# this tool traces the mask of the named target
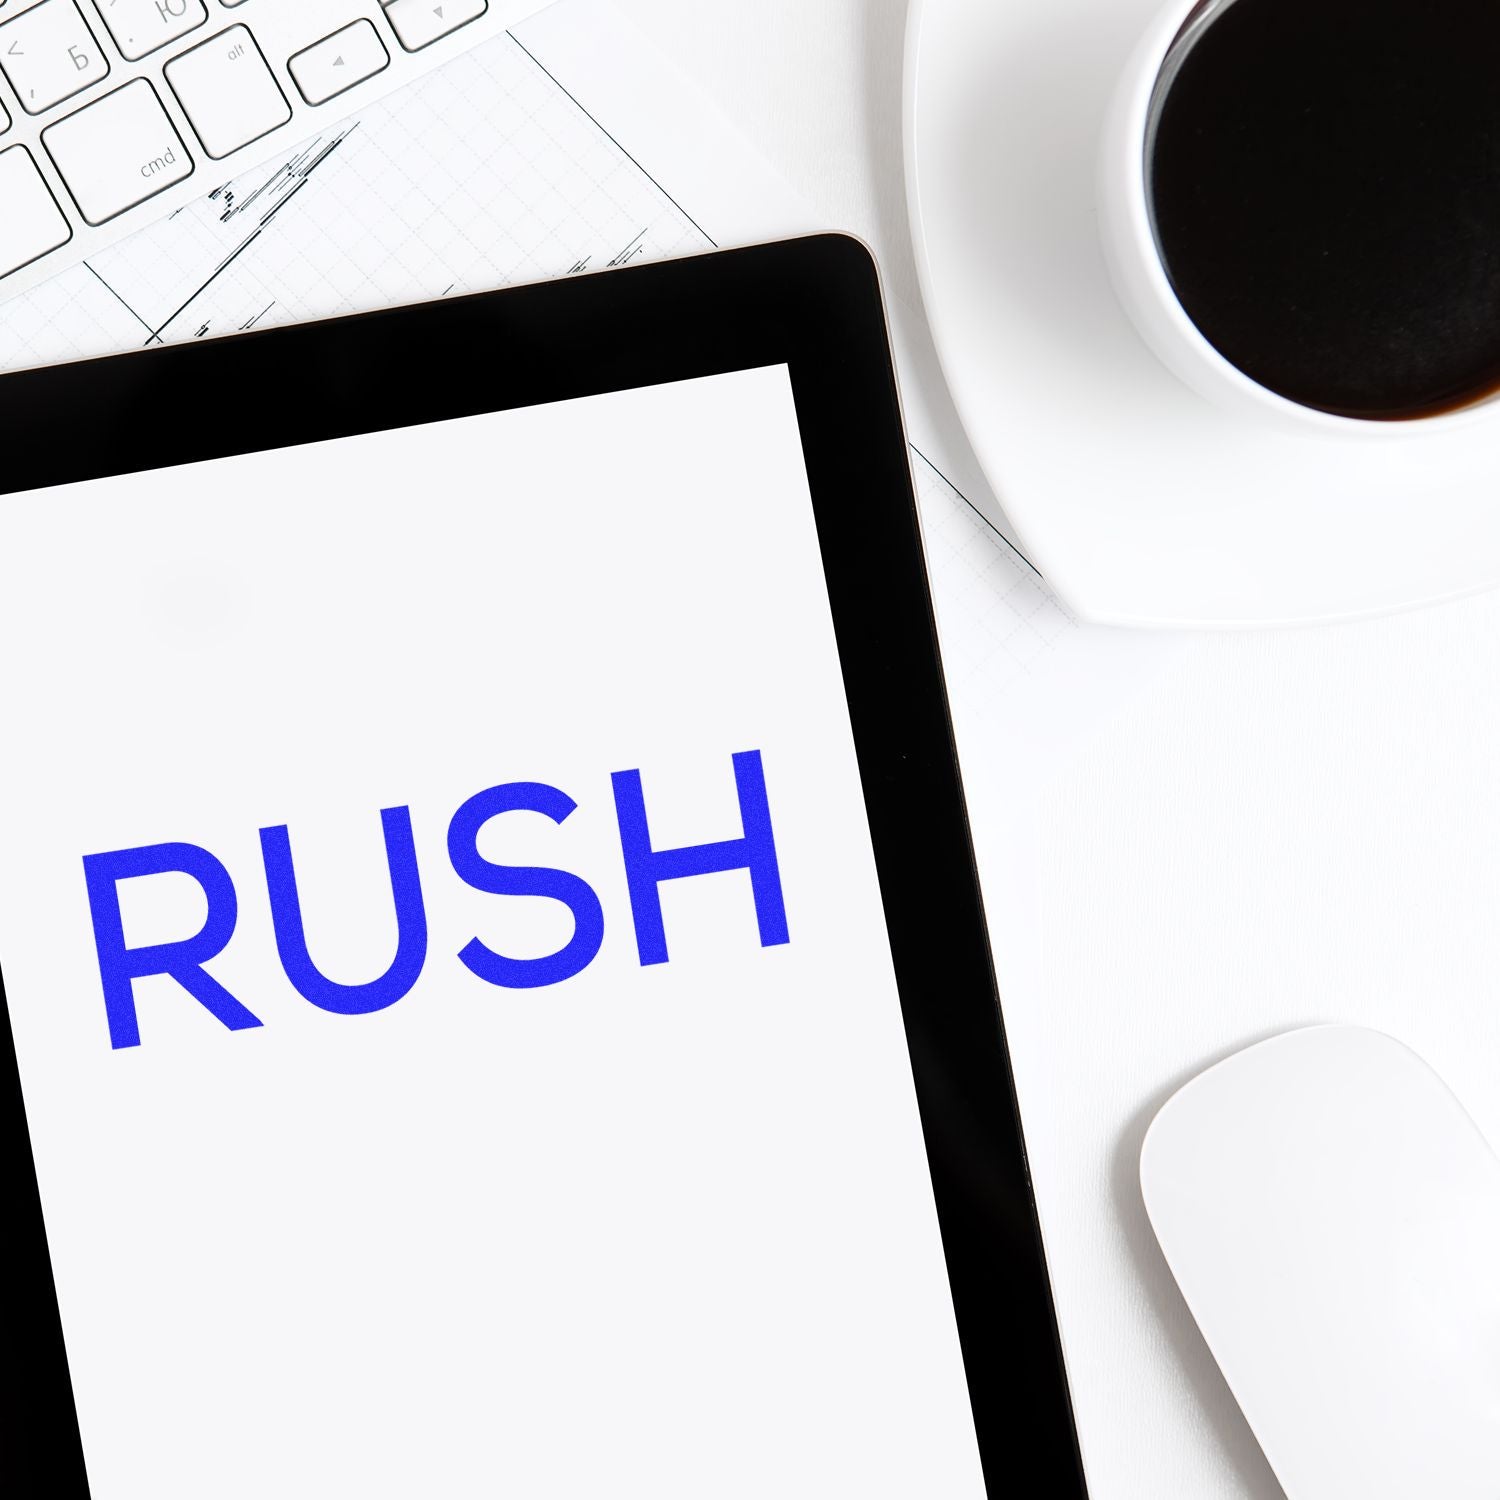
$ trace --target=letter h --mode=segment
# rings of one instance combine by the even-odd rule
[[[659,890],[662,881],[743,869],[749,872],[762,948],[789,943],[783,895],[760,751],[747,751],[732,756],[743,831],[742,838],[660,851],[652,848],[639,770],[613,773],[612,782],[639,957],[642,967],[669,961]]]

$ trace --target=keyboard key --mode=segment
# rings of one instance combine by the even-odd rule
[[[132,61],[140,59],[204,24],[208,18],[203,0],[96,0],[106,26],[125,58]]]
[[[28,114],[37,114],[78,93],[108,75],[109,64],[74,0],[47,0],[0,27],[0,65]]]
[[[28,150],[19,144],[0,152],[0,279],[69,241],[72,231]]]
[[[97,226],[192,174],[193,162],[150,82],[138,78],[42,131],[42,141],[86,220]]]
[[[390,57],[373,24],[362,18],[290,58],[289,68],[297,87],[308,104],[317,105],[335,97],[360,82],[381,72],[389,65]]]
[[[0,136],[8,131],[11,125],[11,119],[9,115],[2,104],[0,104]]]
[[[409,52],[416,52],[485,14],[488,8],[488,0],[394,0],[386,6],[385,13],[404,49]]]
[[[290,121],[292,110],[246,25],[236,25],[166,63],[165,75],[210,158],[219,159]]]

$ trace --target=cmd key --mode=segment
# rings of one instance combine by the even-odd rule
[[[192,174],[195,165],[150,82],[141,77],[43,130],[42,141],[87,223],[99,225]]]

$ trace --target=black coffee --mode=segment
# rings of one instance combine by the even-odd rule
[[[1229,0],[1188,47],[1174,79],[1169,71],[1147,157],[1159,248],[1178,297],[1202,333],[1232,363],[1266,387],[1305,405],[1355,417],[1394,419],[1438,413],[1500,388],[1500,0]]]

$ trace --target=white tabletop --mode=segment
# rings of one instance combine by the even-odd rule
[[[1342,1019],[1383,1027],[1418,1049],[1450,1083],[1494,1142],[1500,1135],[1500,1008],[1491,997],[1500,963],[1500,594],[1385,620],[1321,630],[1187,639],[1175,650],[1079,633],[1079,646],[1126,663],[1105,707],[1072,700],[1044,677],[988,693],[972,671],[952,686],[1009,1027],[1092,1492],[1097,1500],[1279,1496],[1280,1492],[1165,1271],[1140,1205],[1135,1162],[1147,1119],[1176,1085],[1226,1053],[1284,1028]],[[901,172],[902,0],[624,0],[620,4],[709,91],[811,203],[877,245],[894,289],[915,299]],[[1025,714],[1027,753],[1006,730]],[[1108,673],[1079,674],[1085,699]],[[947,610],[944,631],[970,627]]]

